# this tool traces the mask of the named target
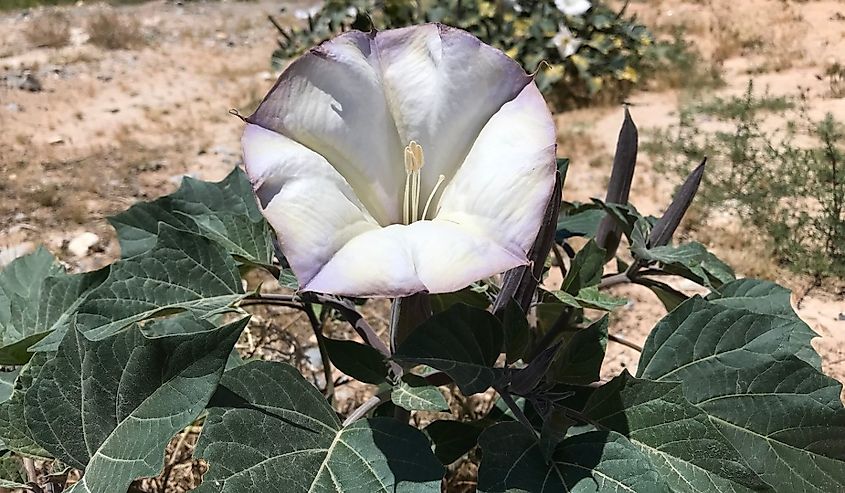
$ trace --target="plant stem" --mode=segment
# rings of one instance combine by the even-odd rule
[[[361,336],[365,343],[378,350],[386,356],[390,356],[390,351],[363,317],[356,309],[354,303],[347,299],[333,296],[314,293],[305,293],[301,295],[257,294],[246,297],[239,306],[261,305],[262,304],[282,306],[301,310],[305,310],[303,303],[314,303],[326,305],[337,310],[343,319],[350,323],[355,331]]]
[[[373,396],[356,409],[344,420],[343,425],[345,427],[363,417],[370,411],[382,403],[390,400],[390,392],[389,390]]]
[[[614,334],[608,334],[608,339],[612,341],[623,345],[635,350],[639,352],[643,352],[643,347],[633,342],[628,340],[621,336]]]
[[[616,285],[623,284],[631,282],[631,279],[627,272],[612,275],[602,278],[599,285],[599,289],[605,289]]]
[[[304,303],[304,309],[316,338],[323,368],[325,383],[325,393],[330,405],[333,405],[334,399],[334,379],[332,373],[332,367],[329,354],[325,342],[323,332],[323,321],[318,319],[311,303]]]
[[[507,390],[499,387],[494,387],[495,389],[500,395],[507,406],[511,411],[519,422],[521,423],[534,433],[537,434],[527,417]]]

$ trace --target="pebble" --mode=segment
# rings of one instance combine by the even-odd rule
[[[100,240],[99,236],[90,232],[83,232],[70,240],[67,246],[68,251],[77,257],[84,257],[88,255],[90,249],[96,245]]]
[[[16,259],[30,253],[35,250],[35,244],[29,241],[9,246],[0,250],[0,268],[4,267]]]

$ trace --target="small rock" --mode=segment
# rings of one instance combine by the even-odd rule
[[[52,137],[48,140],[48,144],[53,145],[57,145],[62,144],[65,142],[63,137],[57,135]]]
[[[27,73],[22,78],[18,86],[19,89],[31,92],[41,92],[43,89],[40,81],[31,74]]]
[[[35,250],[35,244],[31,242],[23,242],[18,244],[9,246],[0,250],[0,267],[4,267],[16,259],[30,253]]]
[[[307,358],[309,366],[316,371],[317,369],[321,368],[323,363],[321,355],[318,347],[312,347],[304,350],[304,356]]]
[[[88,255],[90,249],[99,243],[100,239],[96,234],[89,232],[84,232],[70,240],[67,246],[68,251],[77,257],[84,257]]]
[[[842,312],[838,314],[838,321],[845,321],[845,312]]]

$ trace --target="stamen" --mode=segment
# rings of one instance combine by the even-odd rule
[[[403,224],[409,224],[410,212],[410,205],[409,201],[410,195],[410,189],[411,173],[407,171],[406,177],[404,193],[403,210]]]
[[[441,174],[438,179],[433,189],[426,202],[422,215],[421,220],[425,220],[430,206],[434,197],[442,183],[445,181],[445,176]]]
[[[404,161],[406,176],[405,190],[403,204],[403,221],[406,225],[419,219],[419,204],[421,189],[421,173],[420,171],[424,164],[424,157],[422,146],[413,140],[404,148]]]

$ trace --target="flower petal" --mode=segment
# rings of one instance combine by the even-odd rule
[[[423,291],[434,293],[452,292],[464,288],[473,282],[525,263],[525,256],[517,257],[488,237],[470,229],[449,222],[435,220],[414,222],[410,225],[393,225],[361,234],[345,245],[305,287],[306,291],[362,297],[371,296],[404,296]]]
[[[504,248],[516,255],[524,256],[534,241],[554,184],[555,162],[555,127],[550,112],[536,85],[532,83],[524,88],[518,97],[504,105],[490,120],[480,133],[465,161],[443,193],[435,220],[450,221],[478,231],[496,240]]]
[[[366,210],[344,178],[321,156],[289,138],[255,125],[246,126],[242,141],[246,169],[261,204],[265,217],[277,232],[284,254],[302,286],[308,283],[331,258],[349,241],[360,234],[378,228],[378,224]]]
[[[286,136],[324,157],[348,182],[372,215],[383,225],[401,221],[401,203],[405,174],[402,150],[405,144],[400,142],[393,119],[385,99],[380,75],[375,67],[370,34],[352,31],[326,42],[310,51],[292,63],[282,74],[274,87],[247,121]]]
[[[429,24],[380,32],[374,39],[380,65],[385,95],[394,117],[401,142],[406,143],[413,140],[421,144],[425,154],[425,166],[422,171],[422,196],[427,198],[441,173],[449,180],[466,155],[481,130],[493,114],[514,97],[532,80],[518,64],[500,51],[485,44],[467,32],[437,24]]]

